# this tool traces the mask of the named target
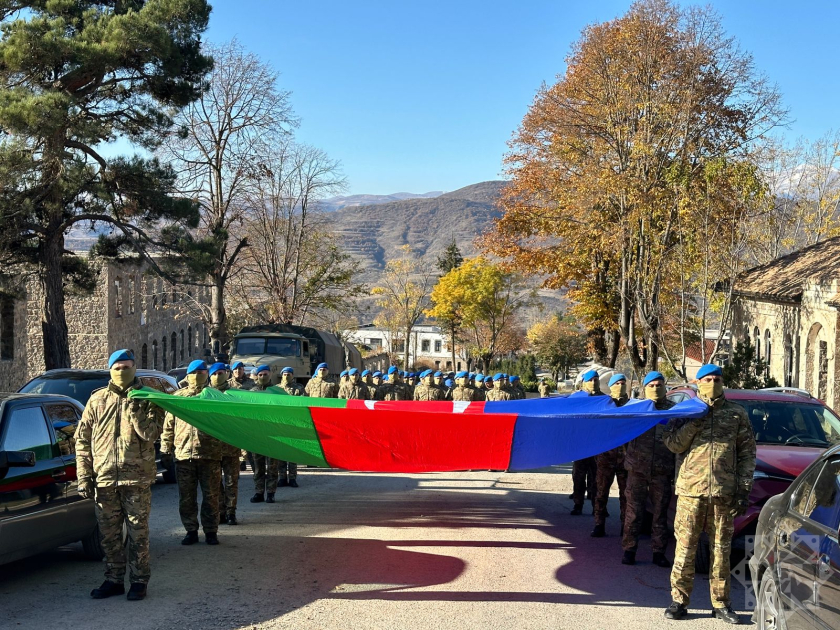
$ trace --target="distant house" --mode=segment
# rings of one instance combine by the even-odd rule
[[[836,352],[840,329],[840,237],[834,237],[743,272],[734,283],[733,342],[749,339],[756,349],[757,354],[769,364],[770,375],[786,386],[804,388],[836,409],[840,404],[840,364]]]
[[[412,328],[408,341],[409,363],[410,368],[422,365],[453,371],[466,369],[467,361],[462,351],[456,351],[456,365],[452,366],[452,354],[448,337],[440,327],[432,325],[417,325]],[[360,347],[402,357],[406,351],[405,339],[387,330],[370,324],[361,326],[357,329],[345,331],[345,338]],[[377,362],[373,367],[380,367]]]

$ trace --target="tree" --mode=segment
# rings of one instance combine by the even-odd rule
[[[566,73],[554,85],[542,87],[514,137],[506,161],[511,180],[502,197],[503,214],[484,244],[488,250],[547,278],[545,286],[565,289],[577,303],[573,311],[591,331],[618,332],[635,370],[640,374],[657,366],[663,337],[661,299],[679,279],[673,257],[680,229],[691,230],[693,213],[706,199],[694,195],[707,174],[707,166],[714,161],[750,162],[756,142],[785,119],[777,89],[754,69],[752,58],[724,33],[717,15],[707,8],[680,8],[666,0],[639,0],[624,17],[588,27],[568,57]],[[728,205],[713,206],[725,216]],[[695,273],[697,269],[680,269],[684,273]]]
[[[737,342],[730,364],[723,366],[723,380],[727,387],[741,389],[757,389],[769,387],[778,387],[779,383],[769,375],[769,368],[766,362],[756,355],[755,348],[748,339],[744,341]]]
[[[250,243],[238,266],[234,292],[238,300],[245,303],[258,321],[272,323],[304,323],[312,314],[324,311],[342,311],[347,309],[351,300],[361,294],[362,288],[355,280],[356,265],[342,249],[331,227],[332,217],[316,210],[317,201],[345,189],[345,180],[340,171],[340,164],[318,149],[289,142],[273,146],[258,164],[253,186],[247,197],[249,211],[243,218],[240,238]]]
[[[461,265],[464,260],[460,250],[454,237],[453,237],[441,256],[438,257],[437,262],[437,266],[440,271],[445,274]]]
[[[391,332],[390,344],[393,350],[395,342],[402,341],[404,358],[402,364],[407,369],[409,362],[410,332],[423,315],[432,285],[434,274],[428,264],[412,257],[410,246],[406,245],[401,248],[402,257],[388,261],[384,272],[380,278],[380,284],[372,289],[372,294],[378,296],[377,305],[381,310],[375,321],[377,325]]]
[[[532,349],[539,363],[551,370],[552,378],[556,383],[561,377],[566,378],[572,368],[584,362],[587,358],[587,336],[574,317],[557,313],[547,319],[536,323],[528,330],[527,336]]]
[[[217,350],[226,344],[226,328],[225,289],[239,257],[248,245],[247,233],[234,231],[245,215],[248,196],[264,156],[274,150],[296,124],[289,101],[289,93],[278,89],[278,73],[254,54],[246,52],[235,40],[227,44],[210,48],[215,60],[215,65],[201,98],[182,110],[176,118],[176,127],[159,153],[177,168],[181,193],[196,200],[201,209],[202,258],[194,257],[193,271],[208,275],[211,291],[210,320],[208,324],[211,343]]]
[[[450,341],[451,358],[453,367],[457,365],[456,360],[456,346],[461,324],[460,318],[457,311],[448,311],[442,308],[437,310],[435,317],[439,324],[442,330],[448,334]],[[453,237],[443,254],[437,258],[437,266],[444,276],[461,265],[464,259],[457,245],[455,238]]]
[[[200,49],[200,35],[207,27],[210,9],[205,0],[184,0],[115,2],[87,0],[56,2],[20,0],[3,3],[0,48],[0,128],[5,132],[0,142],[0,222],[3,226],[0,246],[16,264],[10,273],[21,267],[35,269],[43,291],[42,330],[46,369],[70,366],[70,350],[64,305],[65,286],[91,291],[95,282],[87,260],[65,249],[65,234],[83,225],[111,231],[112,239],[103,241],[100,253],[113,254],[128,248],[141,252],[155,266],[147,251],[159,237],[179,242],[181,230],[156,230],[172,222],[184,227],[194,226],[198,216],[193,202],[173,197],[174,172],[152,159],[116,157],[105,159],[98,146],[122,138],[152,150],[171,124],[170,112],[189,104],[200,95],[202,79],[213,63]]]

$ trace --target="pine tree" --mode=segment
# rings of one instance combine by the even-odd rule
[[[462,264],[464,259],[453,235],[451,241],[444,251],[442,255],[437,258],[437,268],[445,275]]]
[[[723,379],[727,387],[741,389],[759,389],[769,387],[778,387],[779,383],[769,375],[768,364],[756,355],[754,347],[747,338],[746,342],[738,341],[732,358],[729,364],[723,367]]]

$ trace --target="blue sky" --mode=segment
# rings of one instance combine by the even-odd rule
[[[214,7],[207,39],[218,43],[234,38],[280,70],[282,88],[292,91],[292,103],[302,122],[297,138],[323,149],[341,162],[352,193],[382,194],[405,191],[451,190],[480,181],[500,178],[507,141],[520,122],[542,81],[551,83],[564,69],[564,59],[585,25],[614,18],[627,11],[630,1],[603,0],[435,1],[420,2],[351,0],[210,0]],[[721,0],[711,3],[722,16],[725,29],[753,54],[758,67],[780,86],[793,121],[786,135],[815,138],[834,126],[840,89],[834,46],[840,15],[840,1]]]

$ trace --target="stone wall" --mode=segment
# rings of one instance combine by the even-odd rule
[[[4,392],[11,391],[17,391],[27,380],[28,371],[27,366],[28,347],[27,340],[27,324],[28,316],[27,301],[12,298],[16,287],[9,294],[0,293],[0,308],[5,307],[4,300],[10,300],[13,311],[11,358],[0,358],[0,391]],[[4,322],[0,321],[0,327],[4,326]]]

